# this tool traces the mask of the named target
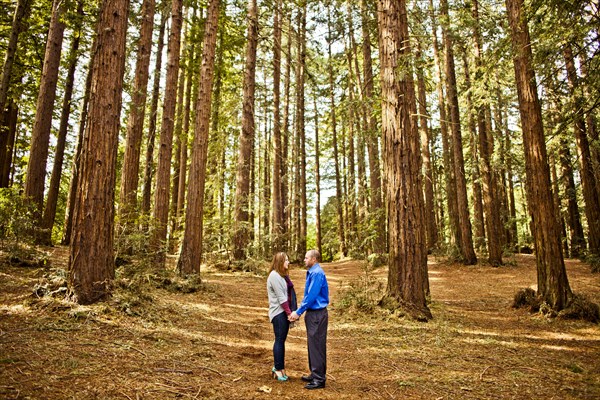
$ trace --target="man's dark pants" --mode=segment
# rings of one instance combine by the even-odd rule
[[[305,318],[305,322],[307,331],[309,364],[313,380],[319,383],[325,383],[326,379],[326,344],[327,338],[328,316],[327,307],[319,310],[307,310]]]

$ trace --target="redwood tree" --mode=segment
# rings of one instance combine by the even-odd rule
[[[381,65],[382,109],[382,124],[384,147],[384,169],[387,180],[386,195],[388,207],[389,249],[389,266],[387,295],[399,302],[400,307],[414,318],[421,320],[433,318],[426,302],[423,276],[426,272],[427,256],[421,175],[420,143],[416,117],[416,103],[412,67],[410,63],[411,49],[409,41],[406,5],[405,0],[378,0],[377,5],[378,11],[379,41]]]
[[[532,228],[534,237],[537,271],[538,295],[549,304],[551,308],[558,311],[568,306],[572,297],[564,263],[560,238],[560,231],[551,191],[550,176],[540,102],[538,97],[536,80],[533,68],[531,44],[526,16],[523,9],[524,0],[506,0],[507,11],[511,35],[515,76],[516,80],[525,158],[528,207],[532,220]]]
[[[211,0],[208,7],[202,51],[202,58],[196,112],[195,133],[192,150],[188,186],[184,236],[177,268],[181,274],[199,274],[202,257],[203,219],[205,184],[208,148],[209,125],[211,110],[211,97],[214,73],[219,7],[219,0]]]
[[[74,208],[72,239],[70,250],[68,283],[72,298],[83,304],[91,303],[108,296],[111,281],[114,277],[113,229],[114,225],[114,205],[118,140],[125,57],[125,43],[128,18],[129,0],[104,0],[101,5],[96,33],[97,39],[92,67],[92,83],[90,95],[88,119],[82,147],[80,171]]]

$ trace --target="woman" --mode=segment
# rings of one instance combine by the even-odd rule
[[[269,303],[269,318],[273,326],[275,337],[273,348],[274,364],[272,371],[273,377],[280,381],[287,381],[288,377],[285,372],[285,343],[290,326],[288,317],[296,307],[296,298],[294,288],[289,276],[289,261],[287,255],[283,252],[279,252],[274,255],[272,264],[267,281],[267,288]]]

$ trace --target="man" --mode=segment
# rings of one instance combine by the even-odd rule
[[[307,271],[306,281],[303,299],[298,309],[290,314],[289,321],[297,321],[301,315],[306,311],[305,321],[307,334],[310,375],[306,376],[302,376],[302,380],[306,382],[305,388],[310,390],[324,388],[326,380],[326,347],[328,320],[328,315],[327,306],[329,303],[329,298],[328,285],[325,274],[319,263],[320,255],[317,250],[309,250],[306,254],[304,260]]]

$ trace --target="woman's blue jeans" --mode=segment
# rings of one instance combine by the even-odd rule
[[[282,312],[273,318],[272,321],[275,337],[273,348],[274,366],[276,370],[283,370],[285,367],[285,343],[289,330],[289,322],[286,313]]]

